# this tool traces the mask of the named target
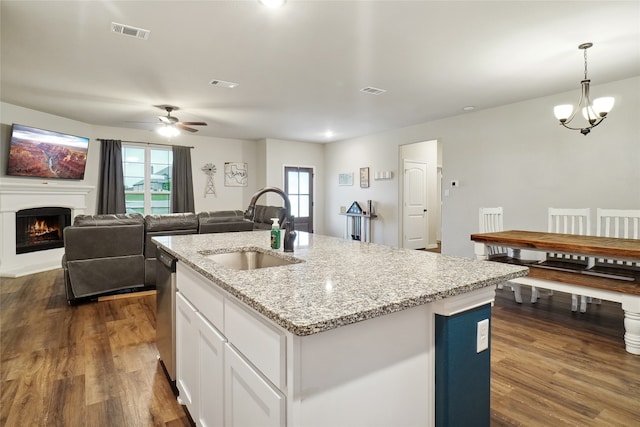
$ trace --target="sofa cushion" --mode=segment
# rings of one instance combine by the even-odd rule
[[[244,219],[244,215],[243,211],[237,210],[230,210],[228,211],[222,211],[202,212],[198,214],[198,218],[199,226],[198,231],[200,234],[211,233],[249,231],[253,230],[254,225],[252,221]]]
[[[195,213],[171,213],[173,214],[151,215],[144,216],[145,227],[146,231],[154,231],[187,230],[191,230],[195,233],[198,227],[198,218]]]
[[[111,214],[89,215],[77,215],[74,219],[73,226],[105,226],[116,225],[139,224],[144,224],[144,216],[138,213],[134,213],[130,214]]]
[[[65,258],[66,262],[84,259],[139,255],[143,255],[144,233],[144,227],[142,223],[132,224],[89,227],[91,226],[76,226],[66,227],[64,231],[64,236]]]

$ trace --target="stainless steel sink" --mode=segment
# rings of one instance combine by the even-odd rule
[[[215,262],[232,269],[239,270],[248,270],[289,265],[301,262],[300,260],[294,259],[285,259],[268,253],[255,250],[248,250],[244,251],[239,251],[215,254],[204,255]]]

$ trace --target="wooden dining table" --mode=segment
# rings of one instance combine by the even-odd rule
[[[624,312],[625,340],[626,351],[640,356],[640,240],[519,230],[511,230],[499,232],[471,234],[471,239],[474,243],[475,255],[479,259],[528,265],[529,275],[510,281],[518,284],[576,294],[620,303]],[[576,267],[544,262],[545,253],[564,254],[585,259],[585,263]],[[512,249],[510,256],[489,257],[489,250],[492,246]],[[521,256],[521,250],[541,252],[540,261],[524,261]]]

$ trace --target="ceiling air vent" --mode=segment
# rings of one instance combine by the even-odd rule
[[[214,79],[209,82],[211,85],[216,86],[228,88],[234,88],[240,85],[237,83],[226,81],[221,80],[217,79]]]
[[[378,95],[386,92],[386,90],[373,87],[366,87],[362,89],[359,91],[366,93],[376,95]]]
[[[115,33],[121,34],[127,36],[134,37],[140,39],[147,40],[151,31],[118,23],[112,22],[111,25],[111,31]]]

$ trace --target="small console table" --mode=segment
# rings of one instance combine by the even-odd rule
[[[345,216],[345,227],[344,238],[356,240],[364,242],[371,242],[371,219],[375,219],[378,215],[347,213],[340,213]]]

